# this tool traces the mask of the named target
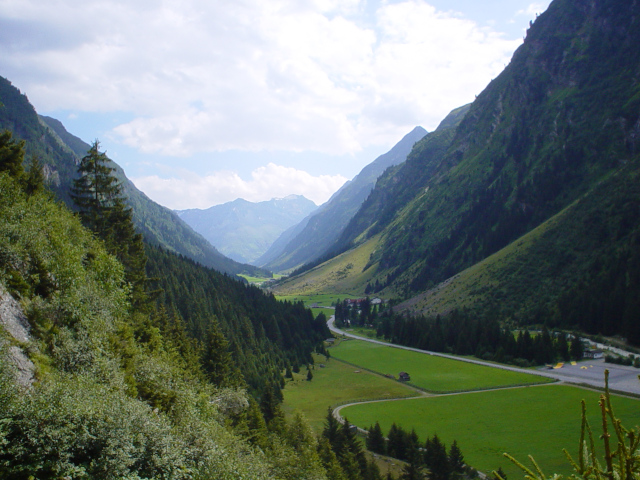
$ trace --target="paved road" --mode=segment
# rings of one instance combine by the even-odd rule
[[[507,370],[538,375],[568,383],[604,388],[604,370],[609,369],[609,388],[614,391],[640,394],[640,382],[638,378],[640,370],[633,367],[611,364],[605,364],[603,359],[580,362],[576,365],[565,364],[562,369],[541,369],[533,370],[486,362],[480,360],[465,358],[388,343],[356,335],[334,327],[335,316],[331,316],[327,323],[330,330],[337,334],[356,339],[378,344],[456,360]]]

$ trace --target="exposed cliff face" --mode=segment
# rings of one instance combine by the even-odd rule
[[[6,355],[10,363],[15,366],[17,383],[22,386],[29,387],[34,381],[35,366],[25,353],[21,346],[29,343],[31,339],[29,332],[30,326],[28,321],[18,302],[0,284],[0,321],[3,331],[0,337],[0,345],[7,348]]]

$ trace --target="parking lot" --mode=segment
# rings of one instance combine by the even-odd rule
[[[547,369],[540,370],[552,374],[561,380],[574,383],[582,383],[599,387],[604,387],[604,373],[605,369],[609,369],[609,386],[611,390],[622,392],[627,392],[640,394],[640,380],[637,378],[640,373],[640,369],[629,366],[625,366],[609,363],[605,363],[603,359],[598,359],[594,360],[587,360],[579,362],[575,365],[567,363],[561,368],[549,370]]]

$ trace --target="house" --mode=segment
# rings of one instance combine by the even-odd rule
[[[324,341],[328,344],[331,345],[335,342],[335,338],[331,337],[332,338],[328,338]]]
[[[402,381],[410,381],[410,376],[408,373],[404,372],[400,372],[399,375],[399,380]]]
[[[371,302],[370,302],[372,306],[375,305],[381,305],[383,302],[383,300],[379,298],[376,298],[372,299]]]
[[[603,358],[603,351],[598,349],[588,349],[584,351],[583,356],[585,358],[596,359]]]

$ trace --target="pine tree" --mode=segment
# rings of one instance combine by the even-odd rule
[[[400,478],[402,480],[423,480],[426,478],[424,470],[419,453],[417,448],[412,448],[408,456],[408,463],[403,467],[402,474]]]
[[[433,480],[449,480],[451,471],[449,465],[446,447],[440,440],[438,436],[434,435],[431,439],[427,439],[426,444],[425,462],[431,473],[430,478]]]
[[[21,141],[17,142],[12,139],[12,133],[8,130],[0,132],[0,172],[8,172],[11,177],[19,179],[23,176],[24,172],[23,162],[24,158],[24,148],[25,142]]]
[[[78,168],[79,178],[74,181],[71,197],[78,208],[81,217],[85,225],[100,236],[104,237],[106,232],[110,227],[109,222],[110,214],[117,201],[122,198],[122,186],[112,173],[116,170],[109,165],[110,161],[104,152],[99,151],[99,143],[97,139],[91,146],[86,156],[82,158]]]
[[[284,416],[277,397],[277,394],[275,393],[276,387],[272,386],[267,386],[262,396],[260,407],[269,430],[273,432],[283,432],[285,427]]]
[[[448,462],[451,473],[454,478],[459,478],[463,476],[465,472],[465,467],[464,458],[462,453],[458,445],[456,440],[454,440],[449,450],[448,457]]]
[[[584,347],[582,342],[580,338],[576,335],[574,335],[571,341],[570,348],[570,356],[576,360],[582,359],[584,352]]]
[[[27,194],[31,195],[44,190],[45,188],[45,178],[43,170],[43,166],[38,156],[32,155],[29,160],[29,167],[27,171],[24,175],[24,187]]]
[[[113,174],[116,169],[109,165],[110,161],[104,152],[99,152],[99,143],[96,139],[85,157],[81,161],[78,168],[79,178],[74,181],[71,197],[76,205],[84,225],[93,231],[104,241],[108,251],[117,257],[125,268],[125,278],[132,288],[131,294],[133,307],[138,310],[143,310],[147,305],[146,285],[147,281],[145,269],[147,260],[144,249],[142,235],[137,233],[133,224],[131,209],[126,206],[121,184]]]
[[[306,379],[307,381],[311,381],[313,379],[313,375],[310,369],[311,368],[307,368],[307,374]]]
[[[321,436],[318,441],[318,454],[326,472],[328,480],[347,480],[347,479],[335,453],[332,449],[331,445],[326,437]]]
[[[234,386],[240,384],[235,376],[242,376],[234,367],[231,354],[228,349],[228,343],[221,331],[216,319],[213,319],[209,325],[209,329],[205,338],[202,359],[203,368],[207,374],[212,383],[219,386]]]
[[[378,421],[374,426],[370,427],[366,442],[367,449],[375,453],[382,454],[386,454],[386,442],[383,433]]]
[[[342,435],[341,426],[339,422],[335,417],[330,407],[329,406],[325,419],[325,423],[324,428],[322,433],[323,437],[327,438],[334,452],[338,454],[342,448],[344,443]]]
[[[387,449],[388,455],[401,460],[405,458],[405,448],[404,441],[405,433],[402,427],[398,427],[394,422],[390,428],[388,435]]]

